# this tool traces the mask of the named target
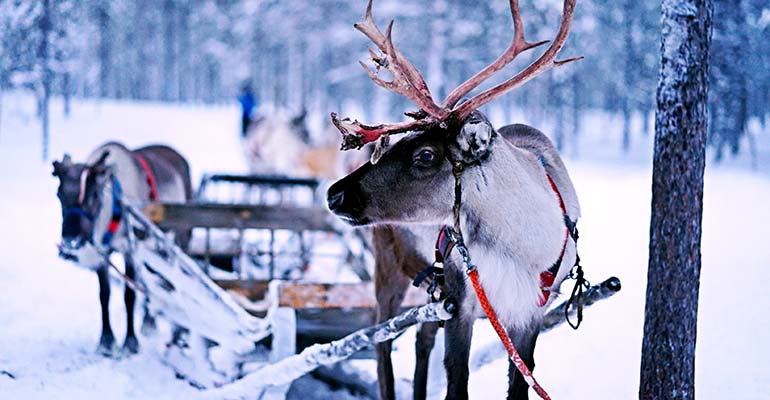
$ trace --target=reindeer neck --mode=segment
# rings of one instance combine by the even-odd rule
[[[466,169],[462,177],[463,191],[462,219],[464,236],[471,250],[486,252],[537,268],[549,266],[558,256],[563,240],[563,219],[556,196],[549,185],[544,169],[534,155],[500,141],[484,164]]]

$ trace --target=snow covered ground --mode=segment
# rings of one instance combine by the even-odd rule
[[[60,214],[50,163],[40,161],[39,129],[30,96],[6,95],[0,121],[0,180],[4,194],[0,199],[0,399],[170,399],[194,397],[196,390],[177,378],[160,360],[161,339],[140,338],[144,351],[137,356],[116,360],[94,355],[100,324],[96,276],[57,258],[55,243],[59,240]],[[589,310],[579,332],[563,327],[542,336],[538,344],[536,377],[555,399],[628,399],[637,397],[646,277],[650,192],[650,137],[637,144],[629,163],[614,155],[620,147],[618,138],[606,128],[618,121],[595,115],[585,125],[577,158],[566,158],[582,204],[580,251],[589,280],[597,282],[615,274],[623,281],[623,290],[617,296]],[[770,392],[770,313],[769,285],[770,250],[765,243],[770,234],[770,177],[743,169],[747,160],[741,159],[719,167],[708,166],[706,177],[702,273],[696,367],[696,394],[699,399],[767,399]],[[107,102],[75,102],[70,118],[62,117],[58,103],[53,106],[51,156],[58,158],[66,151],[79,160],[101,142],[115,138],[131,146],[163,141],[179,149],[191,162],[195,179],[204,171],[243,171],[245,164],[239,145],[237,111],[234,106],[209,107]],[[502,398],[505,391],[507,364],[504,357],[474,370],[470,382],[471,398]],[[397,340],[394,365],[400,380],[410,380],[413,366],[413,331]],[[482,357],[498,344],[486,321],[477,322],[472,361]],[[311,390],[317,398],[343,398],[319,382],[306,380],[292,391],[296,398],[306,398]],[[122,339],[125,323],[121,290],[114,284],[111,307],[115,336]],[[441,397],[443,371],[433,367],[431,391]],[[354,361],[373,374],[373,361]],[[757,138],[760,143],[770,142],[767,132]]]

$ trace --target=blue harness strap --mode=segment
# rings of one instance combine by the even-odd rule
[[[71,207],[67,207],[65,208],[63,213],[65,218],[70,215],[76,215],[87,219],[90,221],[94,220],[93,219],[82,207],[78,206],[73,206]]]

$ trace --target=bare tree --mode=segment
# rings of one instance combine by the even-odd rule
[[[700,250],[703,186],[707,124],[708,65],[711,34],[712,7],[711,0],[664,0],[662,6],[661,65],[657,95],[648,278],[641,366],[640,399],[694,399],[694,365],[701,256]]]

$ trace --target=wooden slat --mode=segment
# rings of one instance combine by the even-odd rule
[[[315,343],[333,341],[341,338],[357,330],[374,325],[376,314],[375,310],[370,308],[344,309],[334,308],[336,309],[304,309],[296,310],[297,320],[297,332],[300,346],[305,346]]]
[[[372,282],[350,283],[338,283],[330,284],[299,282],[284,282],[280,285],[279,306],[297,309],[324,309],[335,308],[346,309],[369,308],[376,308],[376,300],[374,294],[374,286]],[[252,301],[263,300],[267,293],[269,284],[265,281],[249,280],[219,280],[215,282],[228,291],[232,291]],[[413,307],[426,303],[427,295],[423,289],[410,287],[403,302],[402,307]]]
[[[269,281],[251,280],[214,280],[218,285],[228,291],[231,291],[239,294],[253,302],[264,299],[269,287]]]
[[[242,183],[252,185],[279,186],[304,186],[315,189],[319,184],[319,180],[312,178],[302,178],[271,175],[247,175],[225,174],[213,174],[204,177],[204,182],[221,182]]]
[[[156,224],[163,229],[188,229],[199,227],[233,229],[283,229],[299,231],[303,230],[320,231],[335,231],[329,221],[329,212],[321,208],[297,207],[283,205],[279,206],[212,204],[190,204],[152,203],[146,207],[145,214]]]
[[[296,310],[297,322],[298,347],[302,348],[315,343],[332,341],[343,337],[357,330],[371,325],[375,322],[376,306],[373,283],[324,284],[300,282],[284,282],[280,285],[279,306],[292,308]],[[267,295],[269,285],[268,281],[246,280],[219,280],[215,282],[236,296],[246,299],[259,307],[245,307],[248,312],[259,317],[265,317],[269,305],[261,303]],[[403,309],[425,304],[428,297],[424,290],[410,287],[402,305]]]

